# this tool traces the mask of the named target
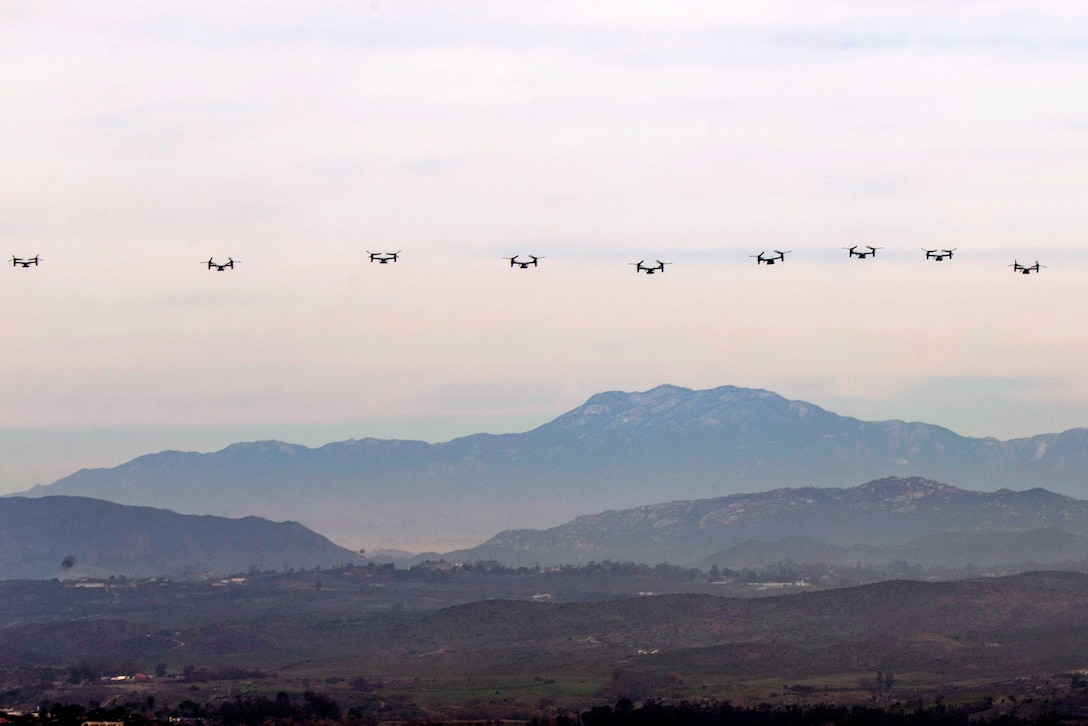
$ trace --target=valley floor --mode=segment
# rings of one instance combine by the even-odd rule
[[[834,703],[911,709],[968,705],[977,714],[1081,713],[1088,691],[1088,575],[1046,572],[951,582],[889,581],[837,589],[788,585],[796,592],[740,598],[707,593],[756,592],[751,582],[713,582],[697,570],[605,564],[561,572],[437,566],[410,572],[375,566],[288,573],[260,573],[209,581],[11,581],[0,583],[0,707],[35,709],[43,703],[91,703],[177,717],[218,718],[224,705],[284,697],[314,709],[331,700],[340,712],[377,721],[569,717],[626,698],[636,702],[730,702],[737,705]]]

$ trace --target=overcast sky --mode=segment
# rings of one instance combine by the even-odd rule
[[[274,438],[311,445],[367,436],[444,440],[473,432],[523,431],[542,424],[603,390],[644,390],[665,382],[699,389],[728,384],[764,388],[860,418],[924,420],[969,435],[1010,438],[1088,425],[1088,102],[1088,10],[1082,2],[770,2],[762,3],[217,1],[99,3],[0,0],[0,238],[4,255],[43,257],[39,268],[2,268],[3,354],[0,358],[0,491],[17,491],[88,466],[111,466],[161,448],[213,450],[238,440]],[[638,276],[627,263],[646,258],[673,262],[664,275]],[[792,250],[784,264],[758,267],[748,255],[775,248]],[[511,270],[502,256],[544,254],[538,269]],[[211,256],[240,260],[237,269],[219,274],[200,265]],[[841,247],[880,245],[877,258],[851,261]],[[404,251],[396,265],[368,264],[366,251]],[[957,248],[952,261],[926,262],[921,248]],[[1047,265],[1038,275],[1013,275],[1013,260]]]

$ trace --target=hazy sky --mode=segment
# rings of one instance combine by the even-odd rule
[[[527,431],[606,389],[643,390],[665,382],[699,389],[728,384],[765,388],[861,418],[925,420],[968,434],[1007,438],[1088,425],[1088,101],[1088,10],[1082,2],[587,2],[187,2],[0,0],[0,237],[5,255],[43,257],[38,269],[1,268],[4,317],[0,366],[0,491],[17,491],[86,466],[116,465],[138,454],[167,448],[212,450],[243,439],[276,438],[312,445],[367,436],[444,440],[463,433]],[[644,258],[672,261],[665,275],[639,276],[626,264]],[[501,258],[516,253],[546,255],[538,270],[511,270]],[[748,255],[775,248],[793,250],[783,265],[757,267]],[[397,265],[369,265],[364,251],[404,250]],[[841,246],[883,246],[875,260],[848,260]],[[953,261],[925,262],[920,247],[958,248]],[[230,256],[241,262],[233,272],[209,272],[200,261]],[[1038,276],[1013,275],[1013,259],[1047,265]]]

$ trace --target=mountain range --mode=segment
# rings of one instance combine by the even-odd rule
[[[1088,559],[1088,502],[1039,489],[1017,492],[1006,489],[991,493],[968,491],[927,479],[888,477],[851,488],[788,488],[708,499],[672,502],[581,516],[563,525],[544,530],[508,530],[471,549],[448,553],[445,558],[455,561],[495,560],[516,565],[576,563],[602,560],[736,566],[765,565],[786,559],[834,564],[863,562],[885,564],[897,560],[934,566],[963,566],[967,564],[1020,563],[1029,560],[1050,563]]]
[[[439,555],[435,553],[370,561],[395,561],[406,565],[439,558],[454,562],[497,561],[507,565],[558,565],[602,561],[682,564],[700,567],[759,568],[783,563],[889,567],[901,564],[931,568],[1020,570],[1088,562],[1088,502],[1041,490],[984,492],[967,491],[926,479],[890,477],[848,489],[807,487],[652,505],[585,516],[548,530],[506,530],[475,547]],[[122,575],[189,577],[260,570],[308,569],[360,562],[362,558],[293,522],[275,523],[252,516],[241,519],[188,515],[79,497],[60,496],[37,498],[0,498],[0,579]]]
[[[456,541],[479,542],[502,529],[551,527],[586,513],[679,499],[692,500],[787,487],[842,487],[888,476],[922,476],[962,488],[983,490],[1044,488],[1075,496],[1088,495],[1088,428],[1007,441],[964,437],[939,426],[898,421],[867,422],[837,415],[809,403],[788,400],[769,391],[728,387],[700,391],[664,385],[641,393],[608,392],[592,396],[585,404],[531,431],[517,434],[479,434],[441,443],[370,439],[343,441],[314,449],[275,441],[240,443],[210,454],[170,451],[143,456],[115,468],[82,470],[51,484],[36,486],[24,496],[70,495],[94,497],[127,504],[164,507],[178,512],[296,520],[349,546],[399,546],[417,551]]]
[[[211,574],[227,574],[269,569],[332,567],[361,561],[361,557],[294,522],[277,523],[254,517],[231,519],[210,516],[180,515],[166,510],[128,506],[82,497],[54,496],[42,498],[0,497],[0,579],[33,579],[63,577],[103,577],[112,575],[193,577]]]

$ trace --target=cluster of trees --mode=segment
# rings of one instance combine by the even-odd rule
[[[859,687],[863,690],[872,692],[873,696],[877,698],[885,697],[890,695],[896,680],[894,674],[890,672],[886,673],[882,670],[878,670],[874,678],[861,678],[858,683]]]
[[[202,682],[226,680],[260,679],[269,676],[265,672],[258,670],[251,670],[229,665],[218,665],[211,668],[198,668],[190,664],[184,667],[182,673],[182,680],[186,682]],[[155,673],[159,674],[160,669],[157,665]],[[161,670],[165,671],[164,663]],[[164,671],[161,675],[165,675]]]
[[[826,705],[802,706],[773,706],[766,704],[756,708],[734,707],[728,703],[700,704],[685,703],[665,704],[649,701],[637,708],[629,699],[621,699],[613,706],[600,706],[583,713],[577,719],[561,717],[555,720],[556,726],[820,726],[828,724],[839,726],[984,726],[1058,726],[1064,722],[1057,712],[1049,712],[1039,716],[1027,718],[1006,714],[991,720],[982,718],[970,707],[951,708],[940,705],[927,709],[880,708],[874,707]]]
[[[455,564],[440,559],[399,568],[391,563],[350,564],[334,568],[306,570],[262,571],[254,569],[245,574],[250,583],[273,583],[282,580],[316,577],[312,582],[315,590],[321,590],[331,580],[361,580],[390,582],[441,583],[474,577],[517,578],[593,578],[597,577],[642,578],[676,582],[689,582],[730,580],[736,582],[793,582],[801,580],[839,586],[892,578],[918,579],[935,576],[946,580],[983,574],[982,570],[970,567],[957,570],[924,567],[920,565],[897,562],[880,565],[841,566],[818,563],[799,563],[787,560],[761,566],[737,568],[715,565],[707,569],[662,563],[652,565],[627,561],[620,562],[607,560],[556,566],[509,566],[492,559]],[[110,576],[110,581],[128,585],[127,578]]]
[[[764,566],[736,568],[714,565],[707,570],[664,563],[652,565],[627,561],[617,562],[606,560],[546,567],[540,565],[513,567],[491,560],[452,564],[444,560],[426,561],[400,570],[392,564],[354,566],[350,565],[325,572],[340,574],[350,573],[372,579],[407,582],[418,581],[432,582],[453,580],[458,577],[478,575],[511,578],[520,577],[592,577],[642,578],[676,582],[716,581],[727,580],[740,583],[769,582],[791,583],[802,580],[840,586],[893,578],[920,579],[930,575],[942,575],[949,579],[980,574],[974,571],[937,570],[903,562],[894,562],[884,565],[839,566],[820,563],[797,563],[788,559]]]
[[[55,703],[48,706],[43,704],[36,712],[19,715],[0,713],[0,723],[7,723],[19,726],[79,726],[88,721],[103,721],[122,722],[127,726],[150,726],[153,722],[129,708],[121,706],[106,709],[98,707],[86,708],[77,704],[65,704]]]
[[[485,560],[454,564],[441,559],[427,561],[405,568],[398,569],[391,563],[380,564],[370,563],[364,566],[347,566],[326,571],[326,573],[354,573],[369,577],[407,581],[438,577],[452,578],[460,574],[505,577],[534,577],[542,575],[568,576],[609,575],[628,577],[650,577],[691,580],[706,579],[707,573],[697,568],[682,567],[665,563],[654,565],[633,562],[591,561],[584,564],[568,564],[548,567],[534,566],[509,566],[494,560]]]
[[[830,724],[837,726],[1059,726],[1068,721],[1053,711],[1037,716],[1023,717],[1008,714],[992,719],[981,718],[971,706],[949,707],[941,705],[926,709],[915,709],[833,705],[736,707],[728,703],[661,703],[649,700],[639,706],[625,697],[612,706],[599,706],[577,715],[562,715],[548,719],[532,718],[528,724],[533,726],[823,726]],[[176,711],[180,718],[204,721],[229,726],[369,725],[378,722],[374,714],[364,715],[357,709],[342,711],[336,701],[325,695],[306,692],[300,702],[292,701],[286,693],[280,691],[275,698],[253,697],[225,702],[218,708],[202,707],[190,701],[183,701]],[[149,726],[160,722],[147,718],[141,713],[125,707],[86,710],[82,706],[54,704],[32,714],[13,716],[0,713],[0,721],[21,726],[79,726],[86,721],[121,721],[127,726]],[[409,721],[415,725],[443,723],[417,716]]]
[[[262,696],[254,698],[242,699],[223,703],[215,714],[206,714],[214,717],[225,726],[244,726],[265,724],[269,722],[284,722],[303,723],[321,721],[336,721],[341,719],[342,713],[340,707],[335,700],[325,695],[308,691],[304,693],[302,702],[292,702],[287,693],[280,691],[273,700]]]
[[[335,700],[325,695],[307,691],[300,702],[293,702],[286,692],[281,692],[273,699],[262,696],[223,702],[218,708],[203,706],[189,700],[182,701],[172,712],[160,711],[156,719],[144,715],[154,708],[154,698],[149,696],[143,704],[126,704],[106,709],[96,707],[86,708],[77,704],[62,704],[42,705],[36,712],[20,715],[0,713],[0,722],[22,726],[80,726],[88,721],[105,721],[123,723],[127,726],[149,726],[167,721],[179,719],[220,724],[224,726],[261,726],[274,723],[291,724],[327,724],[347,721],[358,722],[351,713],[346,719]]]

